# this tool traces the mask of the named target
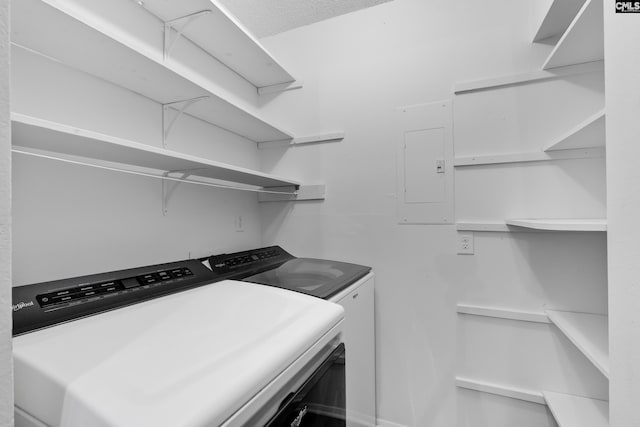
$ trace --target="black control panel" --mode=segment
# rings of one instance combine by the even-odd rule
[[[278,246],[273,246],[264,248],[230,254],[215,255],[207,259],[214,273],[218,276],[225,279],[241,279],[248,276],[277,267],[285,262],[296,258]]]
[[[197,260],[188,260],[179,262],[79,277],[17,287],[13,287],[13,334],[17,335],[60,323],[106,311],[195,287],[209,284],[218,280],[214,274]]]

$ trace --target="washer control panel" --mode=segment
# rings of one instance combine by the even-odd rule
[[[53,307],[57,309],[69,306],[93,301],[127,292],[131,290],[147,289],[154,286],[173,283],[193,275],[193,272],[188,268],[176,268],[169,270],[165,270],[148,274],[103,282],[95,283],[88,283],[43,294],[37,295],[36,299],[41,307],[46,309]]]
[[[209,258],[209,263],[214,273],[218,275],[226,275],[226,278],[243,278],[261,271],[272,268],[287,261],[296,258],[278,246],[269,247],[236,253],[216,255]]]
[[[218,280],[214,274],[197,260],[188,260],[179,262],[99,274],[28,285],[13,287],[13,334],[17,335],[80,318],[199,286],[209,284]]]

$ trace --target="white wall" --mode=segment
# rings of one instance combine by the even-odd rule
[[[260,246],[261,238],[257,197],[254,193],[179,184],[169,199],[167,216],[163,215],[161,180],[141,177],[14,154],[13,284],[18,285],[208,255]],[[13,53],[12,111],[157,146],[162,146],[162,109],[159,103],[92,76],[14,46]],[[259,167],[255,143],[191,117],[183,116],[173,128],[168,140],[168,149],[251,168]],[[238,88],[239,97],[244,97],[249,83],[228,71],[220,77],[224,84],[232,81]],[[238,233],[234,227],[237,216],[242,216],[244,230]]]
[[[613,4],[605,3],[605,56],[607,131],[607,190],[609,293],[609,317],[611,375],[610,384],[610,426],[625,426],[640,425],[639,391],[640,385],[640,342],[637,338],[640,321],[640,294],[638,290],[638,278],[640,274],[640,249],[636,243],[639,236],[637,222],[640,215],[640,194],[638,185],[640,174],[637,163],[640,156],[640,123],[637,119],[640,115],[640,82],[637,77],[640,70],[640,51],[637,47],[640,39],[640,27],[637,14],[615,14]]]
[[[11,132],[9,110],[10,94],[9,53],[9,0],[2,0],[0,4],[0,426],[8,427],[13,425],[13,401],[11,327],[11,185]]]
[[[298,174],[305,182],[327,183],[327,199],[323,202],[262,205],[264,244],[278,243],[297,255],[340,259],[372,266],[376,273],[376,301],[378,413],[381,425],[431,426],[470,426],[555,425],[545,406],[511,401],[454,388],[455,374],[475,375],[479,380],[510,380],[510,386],[549,387],[606,397],[606,380],[552,327],[508,321],[491,322],[455,314],[457,301],[541,311],[546,307],[606,312],[606,286],[605,239],[601,234],[541,235],[532,234],[476,233],[474,257],[456,255],[456,232],[452,226],[397,225],[396,212],[396,135],[394,129],[394,108],[452,98],[453,83],[539,70],[550,47],[530,44],[534,2],[525,2],[516,7],[509,1],[428,2],[417,0],[396,1],[264,39],[264,44],[305,82],[304,88],[264,101],[265,107],[301,135],[343,129],[347,139],[337,143],[262,150],[264,168],[273,172]],[[585,214],[596,217],[604,213],[604,162],[593,160],[485,168],[456,172],[456,212],[476,218],[499,220],[511,214]],[[580,114],[603,103],[601,76],[584,76],[568,82],[554,81],[532,89],[551,98],[554,92],[579,97],[580,111],[571,112],[561,103],[556,106],[568,114],[546,129],[529,122],[532,109],[525,104],[531,88],[454,99],[455,155],[516,152],[542,145]],[[519,362],[527,353],[501,340],[507,330],[545,353],[532,367]],[[469,116],[485,114],[487,102],[493,102],[493,115],[474,122]],[[563,183],[548,199],[540,188],[553,186],[557,177]],[[488,121],[502,119],[504,123],[490,123],[501,135],[491,135]],[[512,181],[508,192],[490,185]],[[561,194],[562,189],[579,191],[576,199]],[[539,121],[551,114],[541,102]],[[582,282],[584,296],[576,296],[576,284]],[[477,201],[466,198],[475,192],[482,195]],[[528,200],[527,189],[538,189]],[[472,340],[476,332],[487,339]],[[519,371],[521,376],[509,376],[509,371]],[[515,191],[526,196],[510,198]]]

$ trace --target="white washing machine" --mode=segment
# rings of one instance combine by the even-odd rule
[[[343,310],[339,305],[290,291],[228,280],[211,282],[211,272],[196,261],[173,263],[18,287],[14,288],[14,354],[16,426],[104,427],[109,426],[155,427],[238,426],[345,425],[344,347],[341,343]]]

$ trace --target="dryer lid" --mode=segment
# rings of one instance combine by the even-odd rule
[[[336,304],[297,293],[241,282],[224,281],[19,336],[14,339],[15,405],[48,425],[81,426],[197,426],[221,424],[336,325],[343,318],[343,309]]]
[[[371,271],[371,267],[348,263],[329,260],[309,258],[295,258],[285,262],[275,268],[244,278],[244,281],[256,283],[283,288],[326,299],[331,297],[366,275]]]

